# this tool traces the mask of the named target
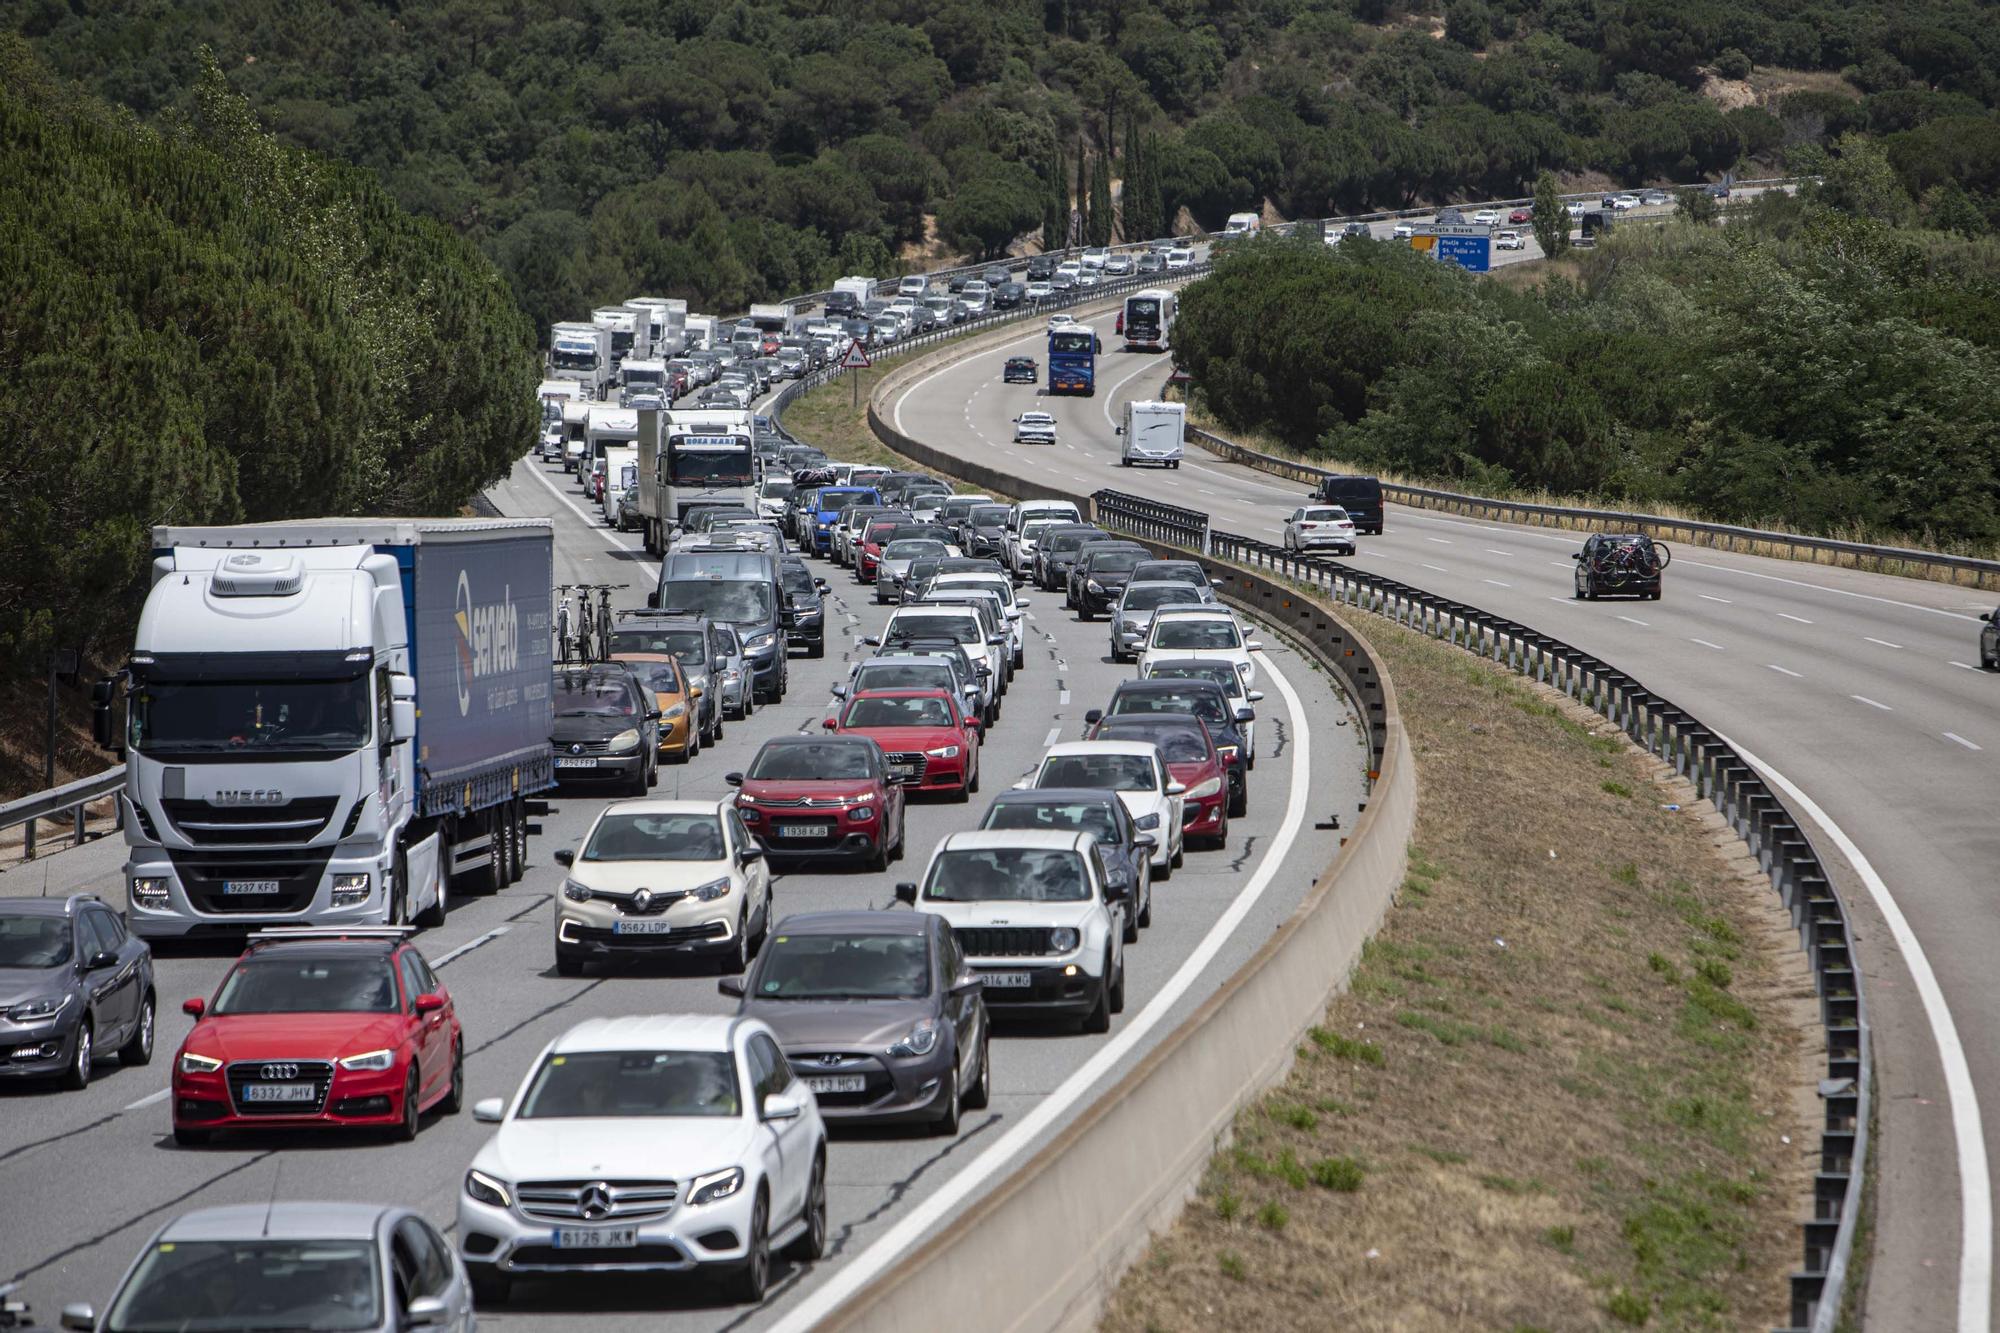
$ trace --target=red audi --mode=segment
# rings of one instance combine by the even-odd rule
[[[948,791],[960,802],[977,790],[981,724],[963,712],[957,701],[943,689],[867,690],[848,700],[842,713],[823,722],[828,730],[865,736],[877,742],[888,759],[889,769],[907,789]]]
[[[1227,770],[1203,719],[1191,714],[1123,714],[1103,718],[1087,731],[1087,740],[1149,741],[1159,746],[1173,780],[1186,788],[1183,798],[1183,837],[1207,839],[1216,850],[1225,846],[1229,830]]]
[[[385,1128],[402,1140],[415,1138],[423,1110],[459,1111],[463,1102],[463,1035],[451,997],[401,927],[276,929],[257,933],[210,1001],[190,998],[182,1007],[197,1020],[174,1060],[171,1089],[174,1135],[184,1145],[201,1145],[221,1130],[336,1126]]]
[[[888,760],[877,741],[859,735],[800,736],[775,737],[763,744],[746,772],[725,774],[725,782],[740,789],[735,804],[746,825],[771,858],[855,859],[876,871],[886,870],[890,860],[903,855],[906,832],[902,780],[890,770]]]
[[[897,514],[889,517],[869,520],[856,543],[855,566],[857,577],[863,583],[871,582],[876,578],[882,550],[895,528],[909,524],[911,520],[905,515]]]

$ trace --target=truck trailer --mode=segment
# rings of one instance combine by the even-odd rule
[[[153,578],[126,667],[94,689],[96,739],[125,756],[126,921],[141,938],[231,935],[274,925],[441,924],[451,892],[496,889],[518,878],[525,856],[530,798],[553,787],[550,613],[554,539],[549,519],[334,518],[220,527],[155,527]]]

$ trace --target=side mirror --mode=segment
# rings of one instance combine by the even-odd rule
[[[846,698],[848,691],[848,686],[844,683],[831,686],[831,692],[835,698]]]
[[[833,717],[828,717],[822,720],[822,726],[825,730],[832,731],[838,728],[838,719]]]
[[[1123,426],[1114,426],[1114,435],[1122,436],[1125,432]]]
[[[950,988],[952,995],[962,995],[983,989],[983,980],[974,972],[968,969],[959,973],[953,981]]]
[[[1123,883],[1107,883],[1104,889],[1104,896],[1107,901],[1117,902],[1126,899],[1129,895],[1128,886]]]
[[[816,588],[823,592],[827,590],[829,585],[825,579],[816,577],[813,581]]]
[[[881,640],[879,636],[866,636],[861,640],[865,645],[877,647],[881,646]]]
[[[705,690],[699,686],[690,686],[688,693],[689,699],[699,700],[705,696]]]
[[[1211,587],[1220,588],[1225,586],[1227,580],[1220,578],[1212,578],[1209,580]]]
[[[417,708],[414,700],[396,699],[391,702],[391,735],[394,743],[406,743],[414,738],[417,721]]]
[[[1234,713],[1235,720],[1240,723],[1255,721],[1255,710],[1246,706],[1239,706]]]
[[[117,952],[112,950],[100,950],[92,954],[85,965],[84,971],[94,971],[118,966],[119,960]]]
[[[93,716],[92,720],[93,740],[101,748],[112,750],[119,748],[114,731],[113,711],[116,699],[117,681],[113,678],[101,678],[92,685]]]
[[[645,715],[647,720],[652,721],[658,721],[661,717],[661,711],[658,709],[648,709]]]
[[[1582,560],[1582,553],[1580,552],[1573,552],[1571,558],[1578,561]]]
[[[745,993],[745,986],[744,979],[740,976],[728,976],[720,979],[717,984],[718,992],[723,995],[741,998]]]
[[[73,1303],[64,1306],[59,1315],[60,1326],[67,1330],[74,1330],[78,1333],[88,1333],[96,1327],[96,1316],[94,1307],[87,1303]]]
[[[914,905],[917,899],[917,885],[913,882],[900,882],[895,885],[895,895],[898,901]]]
[[[406,1308],[403,1323],[405,1328],[429,1327],[447,1323],[449,1316],[445,1303],[437,1296],[421,1296],[412,1300]]]
[[[446,1001],[444,996],[436,993],[425,993],[417,996],[414,1002],[414,1009],[420,1013],[431,1013],[438,1012],[444,1009]]]
[[[739,858],[742,863],[747,864],[765,859],[765,850],[760,846],[752,845],[744,848],[739,852]]]
[[[1027,598],[1018,598],[1016,601],[1016,606],[1022,608],[1031,608],[1033,604],[1032,600]]]
[[[1135,835],[1133,844],[1136,849],[1145,850],[1150,850],[1158,846],[1158,842],[1150,833],[1140,833]]]
[[[204,1015],[206,1007],[206,1001],[202,998],[191,998],[184,1001],[182,1007],[183,1012],[198,1019]]]
[[[1265,697],[1264,692],[1252,690],[1247,693],[1245,697],[1249,702],[1254,703],[1261,702]]]
[[[659,595],[657,591],[647,593],[645,600],[646,606],[650,609],[657,609],[659,606]]]
[[[767,1121],[784,1121],[798,1118],[802,1113],[802,1105],[792,1098],[778,1094],[771,1094],[764,1098],[761,1108],[761,1117]]]
[[[1093,708],[1088,710],[1085,715],[1084,720],[1087,725],[1094,725],[1103,719],[1104,714],[1102,709]]]
[[[1253,640],[1246,640],[1245,647],[1247,651],[1262,651],[1264,646],[1261,641]]]
[[[1990,623],[1994,621],[1994,613],[1990,612],[1979,613],[1978,619],[1983,622]]]
[[[553,860],[558,864],[566,867],[573,866],[575,862],[575,850],[570,848],[556,849],[553,855]]]
[[[735,787],[739,787],[743,786],[744,776],[741,772],[731,772],[724,775],[725,784]]]
[[[1018,620],[1022,618],[1023,612],[1019,605],[1013,608],[1009,608],[1006,612],[1006,615],[1009,620]]]
[[[496,1097],[484,1099],[475,1103],[472,1108],[473,1119],[480,1123],[498,1123],[504,1118],[506,1106],[505,1099]]]
[[[1165,794],[1172,796],[1183,795],[1187,789],[1185,784],[1175,781],[1170,781],[1165,788]]]

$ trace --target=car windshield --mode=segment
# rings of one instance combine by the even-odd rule
[[[637,702],[625,680],[564,673],[556,677],[554,717],[563,718],[590,717],[616,718],[621,717],[636,718],[638,711]]]
[[[350,752],[367,743],[372,696],[367,675],[344,680],[179,681],[145,680],[130,695],[130,745],[143,752],[312,750]]]
[[[1116,695],[1108,712],[1111,716],[1168,713],[1189,713],[1210,722],[1223,721],[1224,709],[1212,691],[1198,690],[1183,694],[1160,691],[1128,692]]]
[[[1010,801],[989,807],[982,829],[1024,829],[1058,831],[1080,831],[1090,833],[1101,842],[1114,845],[1119,839],[1115,818],[1109,808],[1101,802],[1054,801],[1045,803],[1020,801]]]
[[[668,452],[669,482],[678,485],[700,485],[705,483],[724,485],[748,485],[754,477],[755,452],[747,439],[738,439],[727,447],[706,449],[670,442]]]
[[[780,499],[789,497],[794,494],[796,487],[792,481],[782,478],[771,478],[763,482],[760,488],[760,495],[767,499]]]
[[[1090,568],[1093,573],[1129,573],[1143,560],[1149,558],[1146,552],[1138,551],[1113,551],[1093,555],[1090,560]]]
[[[941,557],[947,554],[946,544],[941,541],[928,538],[913,538],[892,541],[883,550],[883,558],[895,560],[920,558],[926,556]]]
[[[646,687],[657,695],[663,694],[672,695],[681,693],[682,688],[680,675],[673,661],[628,661],[628,665]]]
[[[941,697],[873,697],[854,700],[847,709],[843,725],[852,728],[898,727],[944,727],[952,724],[949,706]]]
[[[661,593],[662,609],[670,613],[707,615],[713,619],[736,624],[758,624],[768,621],[771,613],[772,591],[770,583],[760,580],[693,579],[668,581]]]
[[[756,756],[747,775],[752,780],[796,781],[827,780],[865,780],[874,776],[874,766],[867,744],[790,743],[768,745]]]
[[[287,956],[280,954],[247,957],[230,972],[210,1012],[217,1015],[250,1014],[395,1012],[398,1006],[391,959],[384,953],[365,957]]]
[[[1227,620],[1187,619],[1156,622],[1150,645],[1156,649],[1187,650],[1225,650],[1241,647],[1241,640],[1234,624]]]
[[[518,1119],[666,1117],[732,1117],[741,1113],[735,1062],[728,1052],[694,1051],[587,1051],[546,1055],[521,1101]]]
[[[922,897],[930,901],[1012,901],[1043,902],[1084,901],[1090,896],[1082,860],[1072,849],[994,848],[944,851],[933,861]]]
[[[695,671],[703,671],[706,667],[703,632],[700,628],[670,629],[649,628],[627,624],[615,628],[612,638],[613,656],[628,653],[668,653],[679,660],[683,666]]]
[[[975,527],[1003,527],[1009,512],[1008,507],[1003,505],[980,505],[973,508],[968,515],[968,522]]]
[[[1201,599],[1196,591],[1184,584],[1174,584],[1169,586],[1136,586],[1128,588],[1121,602],[1122,609],[1150,610],[1168,605],[1199,604]]]
[[[947,662],[941,661],[933,666],[913,663],[873,666],[864,664],[855,677],[851,694],[866,690],[924,689],[928,688],[951,689],[956,685],[955,674]]]
[[[1156,725],[1127,725],[1106,724],[1095,733],[1093,739],[1147,741],[1158,745],[1168,763],[1200,763],[1211,757],[1209,748],[1201,735],[1181,728],[1165,729]]]
[[[1211,681],[1221,686],[1226,694],[1233,698],[1241,695],[1242,690],[1240,676],[1226,663],[1177,663],[1155,666],[1148,674],[1147,679],[1179,679]]]
[[[649,861],[718,861],[726,855],[719,817],[709,813],[609,812],[599,820],[580,858],[581,862]]]
[[[869,1000],[921,998],[931,992],[928,941],[920,934],[838,936],[837,935],[774,935],[762,954],[753,991],[755,998],[769,1000]]]
[[[1045,787],[1067,787],[1131,791],[1156,791],[1159,786],[1151,758],[1143,754],[1102,753],[1058,755],[1045,758],[1035,785]]]
[[[161,1240],[149,1248],[107,1314],[105,1327],[118,1333],[271,1333],[278,1330],[310,1330],[325,1333],[379,1328],[383,1323],[379,1261],[371,1241],[250,1238],[223,1240]]]
[[[70,961],[72,949],[70,922],[66,917],[38,915],[0,915],[0,968],[44,969],[62,966]]]
[[[920,638],[947,638],[961,644],[983,644],[984,638],[975,616],[969,614],[964,616],[950,616],[930,615],[919,617],[899,616],[887,631],[886,643],[905,642]]]

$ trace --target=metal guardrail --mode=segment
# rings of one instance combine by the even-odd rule
[[[72,838],[77,845],[85,840],[86,806],[122,791],[125,784],[126,768],[121,765],[101,773],[0,805],[0,830],[25,825],[24,854],[29,859],[36,857],[37,825],[44,819],[70,815]],[[118,809],[116,827],[122,828],[122,803]]]
[[[1813,971],[1826,1040],[1827,1070],[1818,1090],[1824,1103],[1820,1167],[1815,1177],[1813,1216],[1803,1223],[1803,1267],[1791,1275],[1791,1318],[1794,1329],[1828,1333],[1838,1316],[1860,1215],[1868,1143],[1872,1078],[1868,1022],[1846,909],[1798,820],[1741,754],[1710,728],[1614,666],[1536,630],[1459,602],[1321,557],[1300,555],[1254,538],[1210,530],[1206,514],[1103,489],[1092,497],[1099,524],[1203,549],[1216,557],[1263,569],[1330,595],[1335,603],[1385,616],[1406,628],[1452,643],[1566,693],[1619,726],[1632,740],[1689,780],[1722,813],[1757,858],[1789,910]]]
[[[1485,518],[1569,529],[1634,531],[1729,550],[1777,549],[1796,560],[1801,552],[1831,555],[1836,566],[1848,557],[1854,566],[1892,574],[1948,572],[1955,583],[1968,574],[1974,588],[2000,587],[2000,561],[1775,531],[1638,512],[1542,504],[1493,498],[1383,481],[1383,497],[1398,503]],[[1311,483],[1336,474],[1330,470],[1250,449],[1206,430],[1189,427],[1188,434],[1215,455],[1287,479]]]

